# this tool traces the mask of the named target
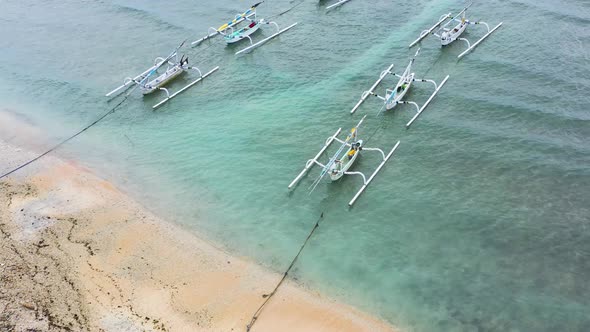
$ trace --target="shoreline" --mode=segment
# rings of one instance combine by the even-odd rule
[[[19,174],[0,180],[0,279],[3,285],[0,295],[0,328],[55,330],[154,331],[244,331],[253,314],[282,276],[265,268],[246,258],[233,256],[196,234],[179,225],[160,219],[115,186],[75,163],[52,156],[47,156]],[[341,331],[395,331],[389,324],[345,304],[337,302],[287,279],[264,309],[251,331]],[[13,163],[30,158],[33,154],[0,139],[0,154],[3,162],[2,169],[10,169]]]

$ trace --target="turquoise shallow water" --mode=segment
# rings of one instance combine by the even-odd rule
[[[58,152],[80,160],[124,187],[158,213],[207,234],[229,248],[282,272],[322,211],[326,217],[295,267],[294,279],[381,316],[393,324],[412,331],[590,331],[590,110],[590,4],[586,1],[478,1],[471,9],[472,18],[505,25],[460,62],[455,61],[463,46],[457,45],[441,50],[434,39],[425,40],[415,66],[416,75],[440,80],[448,73],[452,78],[409,131],[402,125],[412,117],[408,106],[376,118],[379,104],[371,99],[352,118],[348,113],[363,92],[391,62],[402,69],[414,52],[406,46],[442,14],[463,7],[459,1],[352,1],[330,14],[317,2],[309,0],[275,20],[282,26],[298,21],[297,27],[249,55],[233,57],[235,49],[218,43],[187,50],[192,63],[204,70],[220,65],[220,71],[155,112],[151,108],[158,98],[133,95],[115,114]],[[127,76],[141,72],[158,56],[164,56],[184,38],[195,39],[251,3],[225,0],[213,2],[109,1],[25,1],[1,2],[0,30],[5,32],[0,40],[0,96],[3,107],[24,115],[48,133],[53,143],[85,125],[120,100],[109,101],[102,96]],[[311,196],[306,191],[317,170],[291,194],[285,187],[338,127],[350,128],[365,114],[369,114],[361,134],[370,135],[370,145],[388,149],[401,139],[400,149],[351,210],[346,205],[361,182],[355,178],[320,185]],[[272,16],[297,3],[280,0],[267,2],[258,9],[261,16]],[[432,88],[416,84],[407,97],[423,103]],[[365,152],[354,169],[372,170],[379,158]],[[475,39],[483,30],[473,29],[466,35]]]

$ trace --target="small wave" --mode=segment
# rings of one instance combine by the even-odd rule
[[[185,27],[173,24],[160,18],[152,13],[146,10],[132,7],[119,4],[110,4],[115,7],[114,11],[120,14],[143,20],[147,20],[153,22],[157,26],[168,29],[172,29],[182,31],[186,31]]]
[[[514,0],[510,1],[514,6],[519,7],[521,12],[526,12],[528,16],[537,16],[532,11],[538,11],[542,16],[547,16],[567,22],[571,22],[579,25],[581,24],[590,25],[590,9],[583,6],[588,4],[581,1],[577,6],[571,1],[567,3],[567,5],[559,1],[538,1],[530,2],[521,0],[521,1]]]

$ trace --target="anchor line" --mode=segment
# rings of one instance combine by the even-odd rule
[[[199,53],[198,54],[193,56],[190,61],[194,64],[198,64],[205,60],[210,58],[211,52],[207,52],[207,54],[203,53],[212,47],[215,46],[220,43],[223,42],[223,39],[212,40],[208,39],[210,44],[206,47],[202,48],[199,49]],[[197,46],[192,46],[195,47]]]
[[[260,306],[253,315],[251,320],[247,327],[246,331],[249,332],[262,312],[265,306],[276,293],[281,285],[286,279],[289,272],[295,264],[300,255],[315,231],[319,226],[320,221],[324,218],[324,212],[322,212],[320,216],[316,222],[314,226],[296,255],[289,266],[284,273],[281,279],[270,294],[267,295],[266,299]]]
[[[217,45],[219,43],[223,41],[221,39],[217,39],[217,40],[212,41],[209,43],[211,44],[206,47],[200,50],[202,53],[202,51],[206,51],[207,50],[213,46]]]
[[[382,126],[377,126],[377,127],[366,140],[364,144],[364,145],[368,144],[368,143],[373,137],[380,129],[387,129],[388,126],[390,122],[384,122]]]
[[[305,2],[305,0],[301,0],[301,1],[294,5],[288,9],[278,14],[267,17],[266,19],[270,19],[276,17],[281,16],[286,13],[294,9],[300,5],[304,2]]]
[[[424,73],[422,76],[424,78],[426,78],[427,75],[432,68],[434,68],[434,67],[438,62],[441,58],[441,56],[439,56]]]
[[[103,120],[108,116],[113,113],[127,100],[128,96],[125,96],[120,102],[108,111],[91,123],[85,127],[74,134],[63,140],[46,151],[32,159],[5,173],[0,175],[0,179],[4,178],[37,161],[46,155],[54,151],[63,145],[81,134]]]

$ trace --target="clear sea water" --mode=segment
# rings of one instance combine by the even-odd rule
[[[322,211],[326,216],[291,274],[299,282],[382,317],[402,329],[413,331],[590,331],[590,2],[541,0],[477,1],[470,10],[471,18],[505,25],[460,62],[461,43],[442,50],[435,39],[425,39],[415,65],[416,76],[440,80],[447,74],[452,76],[431,105],[408,131],[403,127],[413,112],[407,105],[378,117],[379,103],[372,98],[352,117],[347,112],[390,62],[402,69],[414,52],[406,46],[443,13],[462,9],[463,1],[354,0],[327,14],[324,3],[306,0],[290,12],[274,18],[282,27],[297,21],[298,26],[249,55],[234,57],[235,49],[218,41],[186,50],[191,62],[205,71],[219,64],[221,70],[155,112],[150,108],[159,98],[133,94],[115,114],[60,150],[58,155],[76,159],[124,188],[157,213],[207,235],[235,253],[250,257],[276,271],[284,270]],[[242,0],[163,1],[113,0],[96,1],[2,0],[0,4],[0,107],[21,114],[48,133],[47,147],[94,120],[121,99],[109,100],[103,96],[125,78],[143,71],[158,56],[165,56],[184,39],[195,40],[252,3]],[[338,127],[348,130],[365,114],[369,114],[360,135],[370,136],[370,145],[388,149],[401,139],[399,150],[351,210],[346,205],[362,181],[357,177],[320,185],[311,196],[306,190],[319,171],[315,169],[292,194],[286,186]],[[286,0],[268,0],[257,10],[261,17],[275,15],[298,3]],[[422,103],[432,90],[431,86],[415,84],[407,98]],[[378,156],[365,152],[354,168],[367,171],[378,165]],[[485,28],[472,28],[465,36],[475,41]],[[194,76],[189,75],[170,86],[176,90]]]

